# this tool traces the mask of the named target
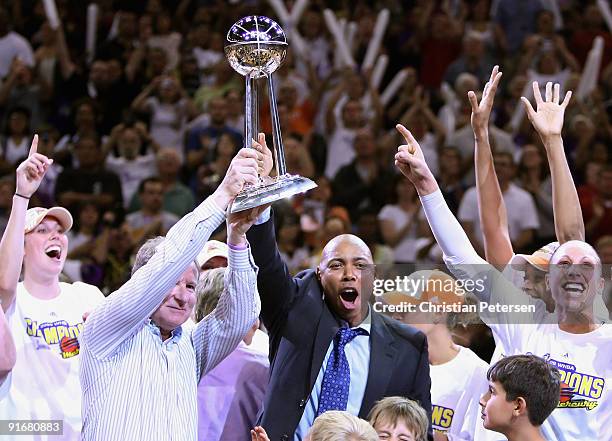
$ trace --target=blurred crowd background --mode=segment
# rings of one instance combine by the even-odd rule
[[[295,26],[306,48],[299,54],[291,44],[284,63],[274,77],[288,171],[314,179],[319,186],[308,193],[276,204],[278,245],[293,273],[318,263],[323,244],[340,233],[353,232],[370,244],[376,263],[440,263],[441,256],[425,220],[414,188],[394,167],[393,156],[402,140],[393,126],[400,122],[410,129],[419,142],[452,210],[458,215],[475,245],[482,244],[474,185],[473,154],[474,145],[467,92],[482,90],[494,64],[499,64],[504,74],[495,102],[490,131],[496,169],[508,211],[509,232],[516,252],[532,250],[554,239],[550,176],[545,149],[519,105],[533,80],[560,82],[562,91],[578,89],[595,37],[604,39],[595,86],[573,97],[565,116],[564,146],[580,197],[588,241],[596,247],[605,263],[612,263],[612,186],[611,147],[612,37],[597,2],[564,0],[413,0],[311,0]],[[33,134],[39,134],[38,150],[55,161],[30,206],[65,205],[75,218],[64,276],[96,285],[107,295],[129,279],[132,256],[144,240],[163,233],[214,190],[244,140],[244,78],[233,71],[223,53],[228,28],[244,15],[265,15],[282,23],[268,1],[259,0],[200,0],[98,1],[95,53],[86,49],[88,2],[56,0],[60,24],[56,30],[48,23],[42,0],[8,1],[0,8],[0,232],[6,226],[15,183],[14,170],[27,154]],[[360,69],[380,13],[385,7],[391,13],[380,50],[389,60],[379,85],[374,84],[372,69]],[[347,43],[356,66],[346,67],[323,17],[325,7],[357,29]],[[272,147],[270,114],[265,87],[261,97],[261,127]],[[381,93],[400,71],[404,79],[397,93],[381,98]],[[224,240],[224,226],[214,238]],[[293,1],[283,2],[290,12]]]

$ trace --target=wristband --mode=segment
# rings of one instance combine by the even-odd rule
[[[227,243],[229,249],[236,251],[246,250],[248,247],[248,245],[246,244],[236,245],[229,243]]]
[[[15,191],[14,196],[22,197],[21,198],[28,200],[31,198],[29,197],[27,197],[23,195],[16,192]]]

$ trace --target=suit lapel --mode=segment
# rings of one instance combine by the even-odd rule
[[[323,300],[321,317],[317,328],[313,351],[312,361],[310,369],[310,382],[308,391],[310,392],[315,382],[326,353],[333,338],[339,329],[340,325],[334,317]]]
[[[387,388],[390,377],[391,370],[394,365],[394,361],[397,354],[397,344],[384,322],[378,313],[372,311],[372,321],[370,341],[370,353],[369,372],[366,387],[359,414],[360,418],[366,418],[368,413],[375,401],[383,397]]]

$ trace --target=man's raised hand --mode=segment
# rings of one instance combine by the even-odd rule
[[[263,155],[256,150],[251,148],[242,148],[232,160],[223,180],[213,195],[216,203],[221,209],[225,210],[229,204],[247,184],[256,184],[258,181],[258,169],[259,165],[263,160]]]

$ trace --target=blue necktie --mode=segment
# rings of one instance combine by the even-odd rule
[[[329,410],[346,410],[348,401],[350,381],[350,367],[344,349],[347,344],[359,335],[367,335],[366,331],[360,328],[353,329],[344,327],[339,329],[334,338],[334,346],[328,360],[322,383],[317,414],[317,416]]]

